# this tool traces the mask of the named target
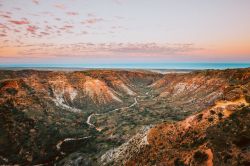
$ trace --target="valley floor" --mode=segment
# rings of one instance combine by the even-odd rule
[[[214,126],[225,124],[232,121],[232,117],[240,119],[237,123],[246,127],[242,120],[249,116],[248,114],[250,94],[250,73],[249,69],[232,70],[196,71],[189,73],[174,73],[162,74],[145,71],[133,71],[91,70],[71,72],[37,71],[0,71],[0,133],[0,164],[11,164],[32,165],[36,164],[79,165],[116,165],[120,162],[126,165],[132,165],[140,163],[144,165],[158,165],[162,164],[173,165],[197,165],[197,160],[192,155],[206,156],[206,163],[216,163],[221,154],[217,154],[213,140],[207,133],[211,130],[223,132],[214,128]],[[245,151],[240,147],[236,150],[238,155],[245,155]],[[243,148],[247,148],[249,139],[246,133],[246,137]],[[244,129],[234,127],[239,133],[239,139]],[[237,162],[233,153],[231,161]],[[235,138],[231,140],[227,143],[232,145]],[[190,140],[202,141],[199,144]],[[244,158],[238,162],[246,162]],[[239,113],[244,112],[245,118]],[[191,152],[186,154],[186,150]]]

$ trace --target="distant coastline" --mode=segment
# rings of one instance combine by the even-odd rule
[[[195,70],[216,69],[225,69],[244,68],[248,68],[250,67],[250,63],[135,63],[129,64],[0,64],[0,70],[24,70],[28,69],[41,70],[47,70],[68,71],[79,71],[83,70],[100,69],[115,69],[117,70],[122,69],[141,69],[159,71],[170,72],[174,71],[175,72],[189,72]]]

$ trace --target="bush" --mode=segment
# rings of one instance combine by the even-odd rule
[[[13,88],[7,88],[6,90],[9,94],[13,95],[17,94],[17,90]]]
[[[212,122],[213,120],[212,116],[211,118],[210,116],[208,119],[209,122]]]
[[[214,110],[210,110],[210,114],[214,115],[215,113],[215,111]]]
[[[246,96],[245,94],[245,98],[248,103],[250,103],[250,95],[248,93]]]
[[[208,155],[204,152],[200,151],[196,151],[193,156],[194,160],[199,163],[203,163],[203,162],[207,161],[208,157]]]
[[[196,121],[201,121],[203,116],[203,114],[198,114],[200,115],[197,115],[196,119],[198,120]]]
[[[174,161],[174,165],[177,166],[185,166],[184,162],[180,159],[178,158]]]
[[[222,119],[223,115],[224,116],[220,111],[218,114],[218,118],[221,119]]]

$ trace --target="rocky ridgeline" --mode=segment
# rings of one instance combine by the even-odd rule
[[[126,163],[126,159],[125,161],[124,158],[129,159],[133,158],[135,154],[136,154],[139,152],[138,150],[143,148],[148,145],[147,136],[148,132],[150,128],[148,125],[147,127],[143,127],[136,135],[127,142],[117,148],[111,149],[101,156],[99,163],[101,165],[120,164],[124,165]]]
[[[242,97],[233,101],[227,101],[225,100],[216,102],[216,104],[200,112],[189,117],[182,121],[174,123],[164,123],[143,131],[139,133],[126,143],[122,145],[114,150],[110,150],[101,157],[101,165],[116,165],[122,163],[122,165],[210,165],[248,165],[250,161],[249,155],[250,139],[250,102],[244,97]]]
[[[81,163],[105,165],[159,165],[216,165],[220,163],[238,165],[249,165],[249,132],[250,73],[250,69],[235,69],[231,70],[214,70],[198,71],[182,74],[168,74],[164,75],[145,71],[95,70],[76,72],[37,71],[32,70],[16,71],[0,71],[0,164],[19,164],[24,165],[45,164],[50,165],[57,162],[72,165]],[[178,122],[168,122],[159,124],[152,127],[145,127],[125,143],[120,146],[118,138],[111,139],[112,131],[107,132],[103,131],[99,132],[85,122],[92,113],[101,113],[120,108],[127,108],[139,95],[147,95],[142,99],[138,100],[138,104],[128,111],[133,111],[135,117],[140,114],[140,118],[146,117],[150,119],[151,111],[170,111],[177,111],[176,114],[186,117]],[[61,154],[56,145],[67,138],[71,140],[62,144],[65,153]],[[145,124],[138,120],[138,124],[118,118],[120,123],[129,122],[133,126]],[[159,115],[159,121],[163,121],[164,116]],[[76,139],[90,137],[92,139],[80,140]],[[83,146],[81,153],[76,150]],[[66,155],[73,156],[69,161]],[[163,108],[161,103],[168,103]],[[118,115],[124,112],[118,110]],[[79,148],[74,142],[79,142]],[[108,147],[116,147],[109,150]],[[152,108],[157,110],[148,110]]]
[[[163,99],[169,103],[172,107],[176,107],[180,110],[185,110],[186,112],[190,112],[199,111],[213,105],[215,101],[224,99],[231,100],[238,97],[245,91],[249,88],[250,69],[239,69],[235,70],[211,70],[199,71],[186,74],[166,74],[163,78],[156,81],[151,86],[155,91],[157,95],[158,100]]]
[[[19,163],[24,165],[45,163],[50,164],[63,157],[57,149],[56,144],[66,138],[71,138],[86,137],[92,135],[93,130],[86,122],[88,115],[94,112],[102,112],[113,109],[128,106],[131,98],[131,103],[137,91],[136,83],[140,83],[144,86],[151,84],[154,80],[159,78],[161,75],[156,73],[131,71],[111,71],[107,70],[95,71],[68,72],[46,71],[23,70],[21,71],[0,71],[0,129],[1,133],[0,138],[0,164],[14,164]]]
[[[250,165],[249,153],[250,141],[250,128],[249,124],[250,112],[250,69],[241,69],[239,70],[213,71],[209,71],[185,74],[170,74],[165,76],[151,85],[157,95],[158,100],[166,99],[167,102],[173,103],[173,106],[182,106],[183,110],[193,109],[194,114],[179,122],[173,123],[163,123],[137,134],[127,142],[115,149],[108,151],[101,158],[101,165],[187,165]],[[192,108],[190,103],[195,106]]]

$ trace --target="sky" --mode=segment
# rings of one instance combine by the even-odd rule
[[[250,63],[250,0],[197,0],[0,0],[0,64],[94,64],[122,64],[145,63],[210,62],[241,62]]]

